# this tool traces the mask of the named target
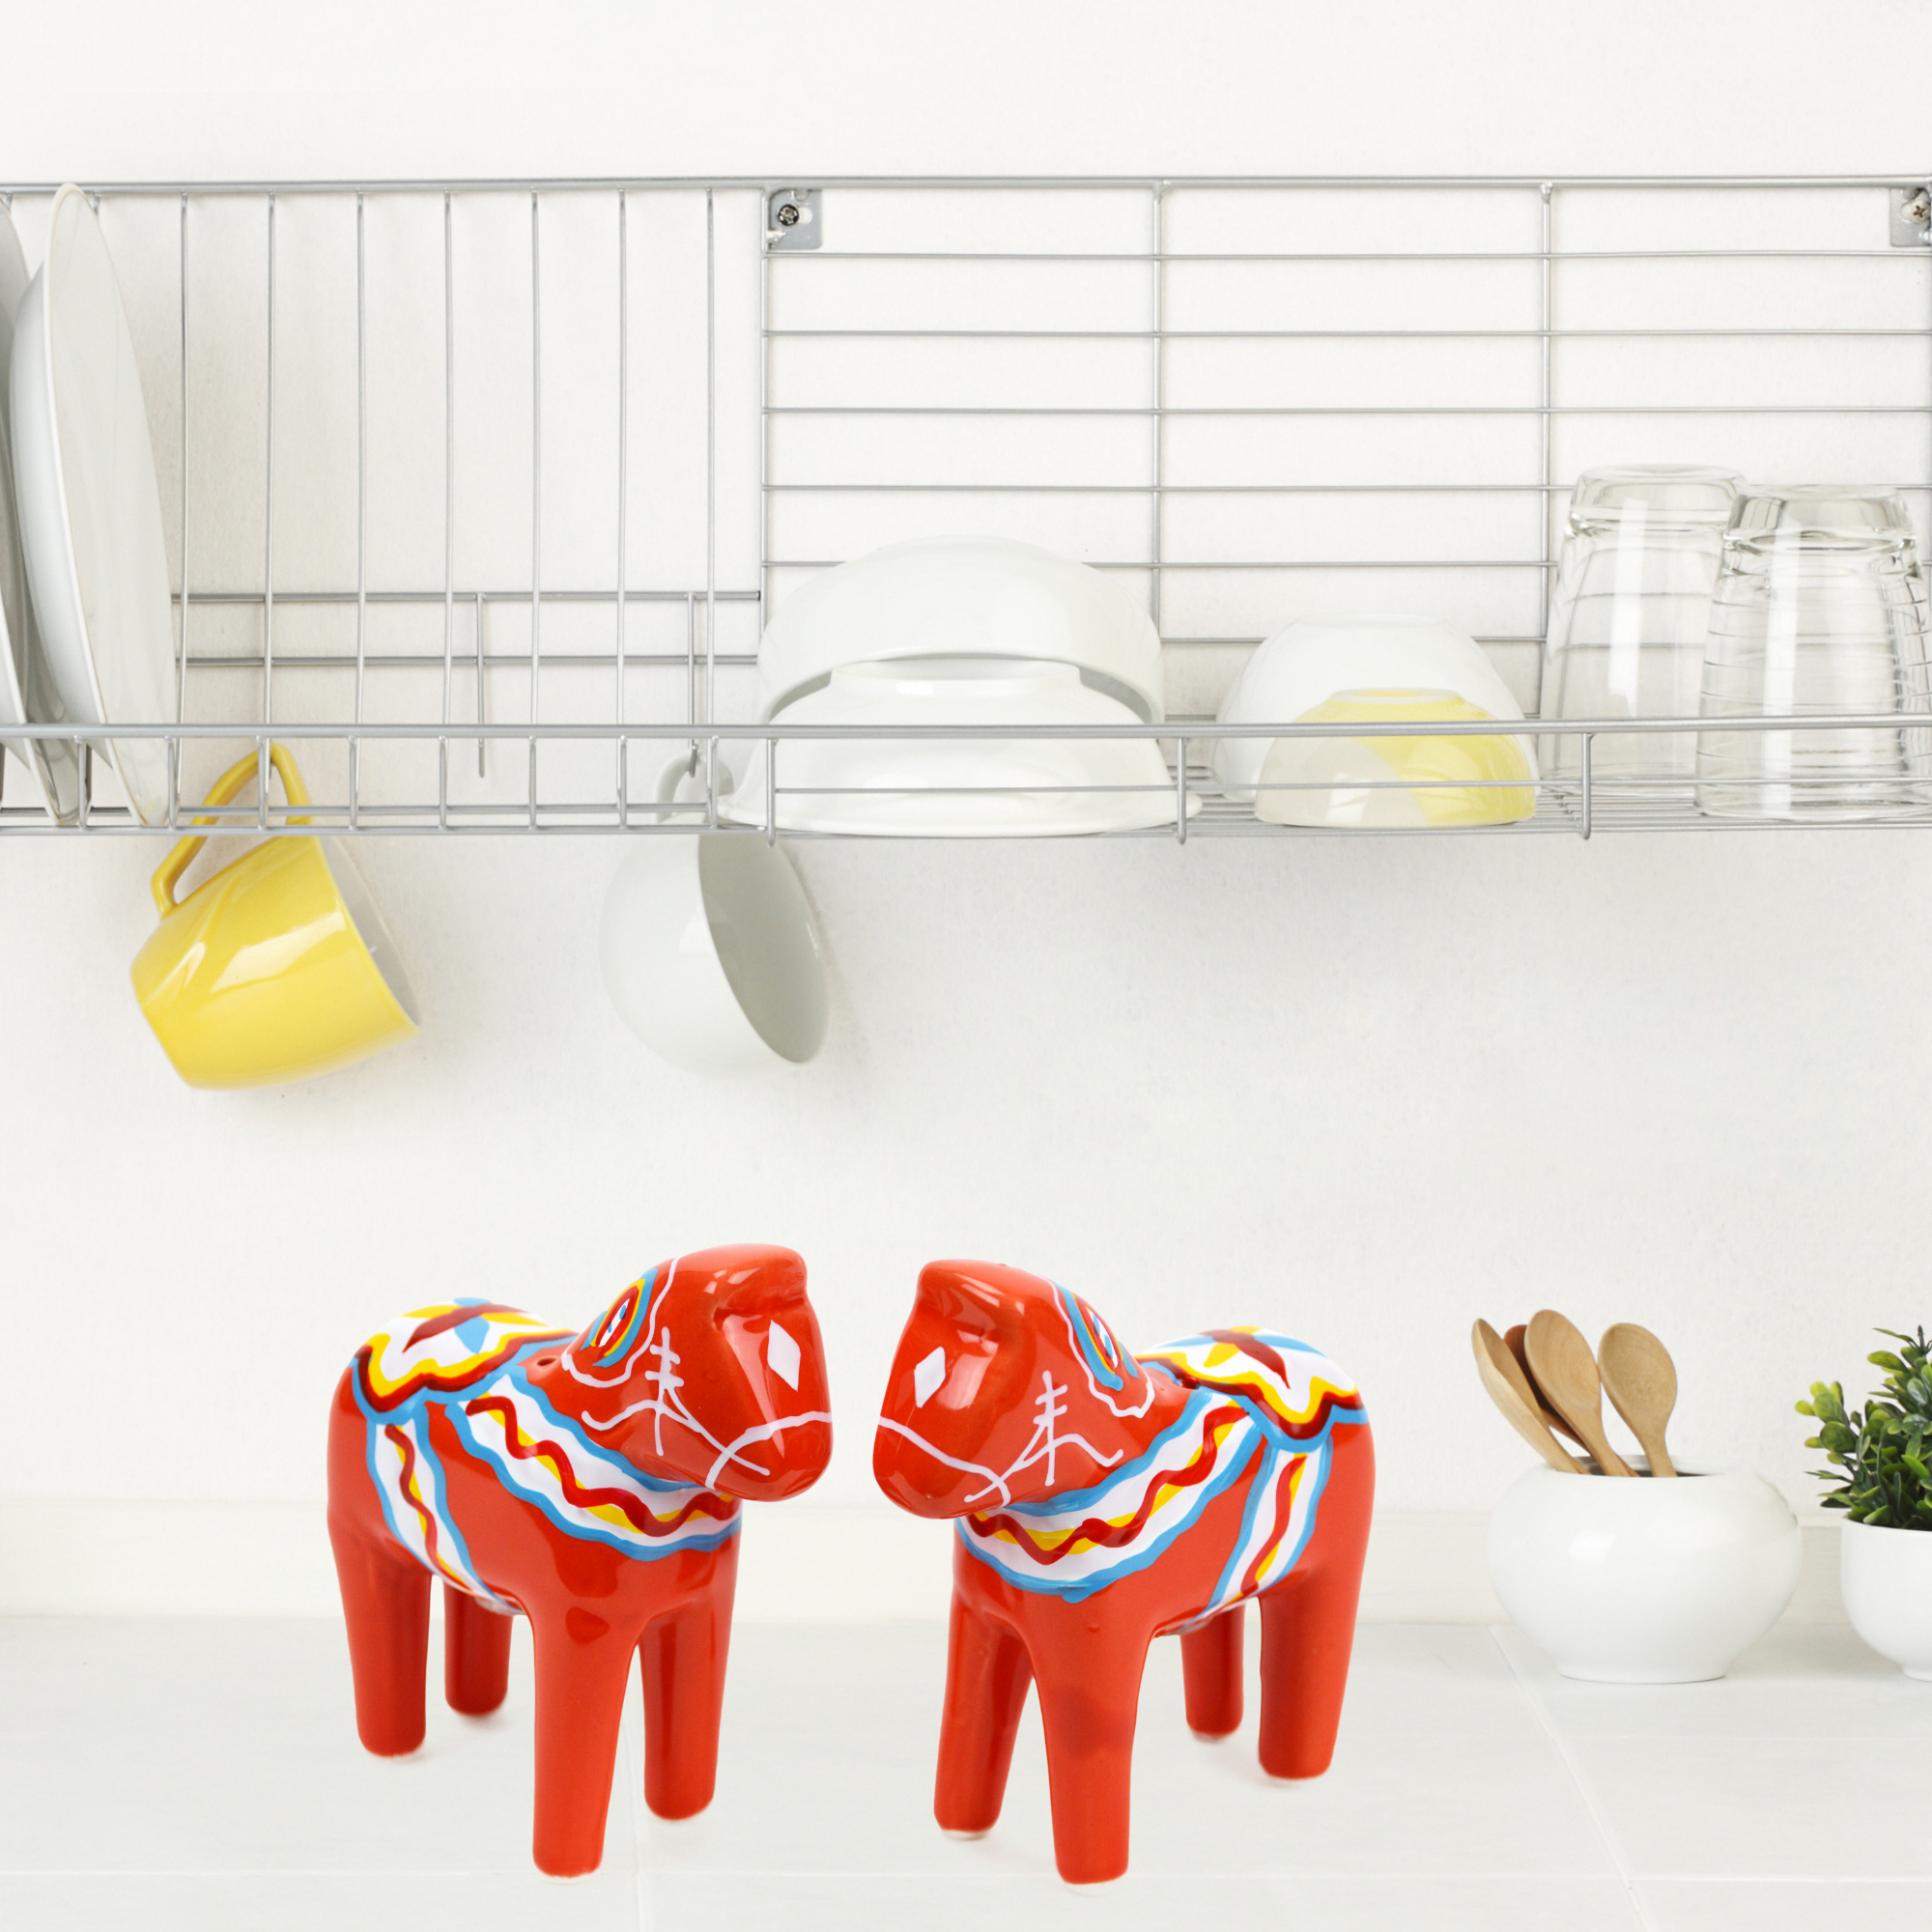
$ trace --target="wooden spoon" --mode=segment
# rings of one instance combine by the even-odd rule
[[[1553,1410],[1538,1386],[1528,1362],[1524,1343],[1525,1325],[1518,1323],[1504,1333],[1505,1344],[1518,1362],[1546,1425],[1581,1447],[1585,1446],[1564,1419]]]
[[[1636,1323],[1617,1323],[1606,1329],[1599,1345],[1599,1363],[1604,1390],[1644,1448],[1653,1477],[1673,1477],[1677,1474],[1665,1445],[1665,1426],[1673,1410],[1677,1394],[1677,1378],[1671,1355],[1656,1336]]]
[[[1631,1466],[1612,1448],[1603,1430],[1600,1378],[1596,1359],[1581,1333],[1563,1316],[1548,1309],[1538,1312],[1526,1326],[1525,1350],[1541,1389],[1607,1476],[1633,1477]]]
[[[1512,1352],[1487,1321],[1478,1319],[1472,1329],[1472,1347],[1483,1382],[1503,1415],[1553,1468],[1570,1473],[1583,1473],[1579,1464],[1566,1453],[1542,1419],[1540,1409]]]

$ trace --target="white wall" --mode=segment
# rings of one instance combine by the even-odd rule
[[[366,865],[408,948],[428,1018],[422,1040],[352,1073],[276,1094],[196,1095],[175,1083],[132,1004],[126,968],[147,928],[148,842],[0,844],[0,1011],[10,1016],[0,1152],[6,1236],[0,1305],[15,1359],[0,1497],[109,1501],[304,1501],[320,1494],[323,1403],[347,1351],[385,1313],[452,1291],[490,1293],[581,1320],[654,1258],[723,1238],[774,1238],[805,1252],[832,1356],[841,1450],[810,1507],[870,1508],[869,1419],[918,1264],[940,1253],[992,1255],[1058,1275],[1141,1342],[1211,1320],[1270,1321],[1319,1341],[1358,1373],[1371,1398],[1390,1511],[1480,1511],[1524,1461],[1472,1376],[1466,1328],[1555,1302],[1592,1331],[1619,1318],[1656,1326],[1679,1357],[1685,1450],[1765,1469],[1798,1500],[1810,1492],[1793,1399],[1815,1375],[1858,1382],[1869,1327],[1922,1317],[1932,845],[1908,835],[1036,846],[810,846],[798,857],[835,955],[835,1029],[820,1062],[755,1086],[712,1086],[660,1066],[623,1032],[601,996],[590,947],[612,842],[379,842]],[[1830,15],[1790,4],[1309,8],[1128,5],[529,8],[316,8],[296,27],[258,8],[79,7],[12,22],[0,92],[0,177],[15,180],[604,171],[1884,171],[1925,161],[1918,6],[1877,4]]]

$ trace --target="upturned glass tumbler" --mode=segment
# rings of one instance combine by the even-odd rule
[[[1718,468],[1657,467],[1599,469],[1582,472],[1575,485],[1544,647],[1540,713],[1546,719],[1696,718],[1711,598],[1719,574],[1723,534],[1738,496],[1740,477]],[[1613,798],[1689,802],[1696,773],[1695,731],[1599,734],[1592,746],[1592,784]],[[1545,735],[1538,752],[1546,779],[1581,782],[1582,738],[1571,733]]]
[[[1714,599],[1706,647],[1700,709],[1704,720],[1804,719],[1802,729],[1704,729],[1698,734],[1696,804],[1705,813],[1723,817],[1823,821],[1895,818],[1922,811],[1932,794],[1932,668],[1928,668],[1927,598],[1908,512],[1902,497],[1887,488],[1752,488],[1742,494],[1723,542],[1723,566]],[[1832,721],[1856,718],[1886,720],[1863,727]]]

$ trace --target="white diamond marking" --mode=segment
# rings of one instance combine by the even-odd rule
[[[943,1348],[936,1347],[933,1350],[917,1364],[914,1374],[915,1407],[923,1407],[946,1378],[947,1363]]]
[[[774,1321],[769,1326],[767,1348],[767,1360],[771,1371],[794,1390],[798,1387],[798,1377],[802,1358],[799,1343]]]

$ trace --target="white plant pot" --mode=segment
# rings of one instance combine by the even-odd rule
[[[1857,1634],[1879,1654],[1899,1664],[1910,1678],[1932,1682],[1932,1532],[1878,1526],[1847,1520],[1843,1523],[1840,1549],[1841,1593],[1848,1618]]]
[[[1776,1621],[1797,1586],[1802,1535],[1789,1506],[1772,1486],[1752,1473],[1682,1471],[1677,1480],[1572,1475],[1540,1465],[1521,1476],[1500,1499],[1491,1519],[1488,1545],[1492,1584],[1512,1620],[1571,1678],[1615,1683],[1679,1683],[1722,1677],[1738,1655]]]

